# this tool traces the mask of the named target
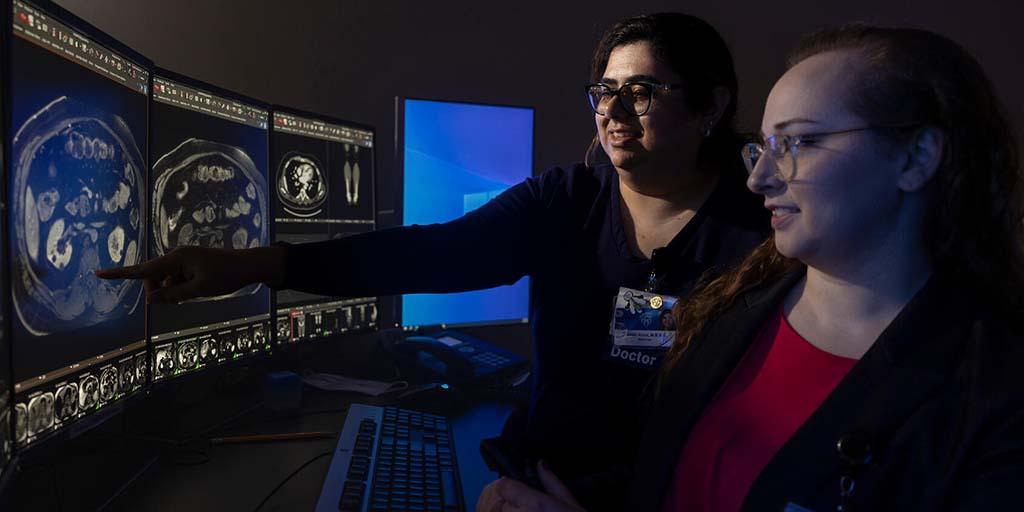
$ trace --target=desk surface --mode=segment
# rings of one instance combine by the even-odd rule
[[[157,512],[181,510],[252,511],[270,491],[300,466],[319,454],[333,452],[337,439],[310,440],[268,443],[236,444],[201,447],[200,452],[174,452],[165,454],[158,465],[152,469],[113,504],[113,509]],[[479,440],[498,435],[513,406],[508,404],[482,402],[450,417],[467,511],[472,511],[483,487],[498,477],[484,465],[479,453]],[[275,418],[258,411],[243,417],[216,435],[238,435],[314,431],[340,431],[345,418],[344,408],[351,403],[375,404],[373,400],[347,393],[314,393],[305,395],[302,413],[293,417]],[[315,461],[290,480],[264,506],[262,511],[300,511],[314,509],[331,457],[325,456]]]

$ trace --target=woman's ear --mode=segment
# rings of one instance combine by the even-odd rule
[[[946,139],[945,134],[940,128],[930,126],[919,130],[907,148],[907,157],[905,165],[900,175],[898,185],[903,192],[916,192],[925,187],[935,175],[942,160],[944,152]]]
[[[718,125],[732,99],[732,96],[728,89],[722,86],[717,86],[712,91],[712,103],[707,111],[704,115],[701,123],[702,129],[707,128],[713,128]]]

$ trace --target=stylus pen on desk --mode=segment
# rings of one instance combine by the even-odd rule
[[[317,431],[312,432],[304,432],[277,434],[266,434],[224,437],[210,438],[210,445],[229,444],[267,442],[318,439],[330,439],[337,436],[337,432]]]

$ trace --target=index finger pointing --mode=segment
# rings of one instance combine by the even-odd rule
[[[95,275],[103,279],[140,279],[150,277],[151,272],[147,268],[145,264],[141,264],[117,268],[99,269],[95,270]]]

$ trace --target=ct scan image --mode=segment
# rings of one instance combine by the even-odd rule
[[[108,281],[98,279],[92,272],[97,269],[138,263],[144,246],[144,230],[141,216],[144,200],[143,158],[131,131],[119,116],[64,96],[55,99],[26,120],[17,130],[12,142],[12,229],[14,245],[12,252],[12,296],[17,316],[27,331],[37,336],[69,331],[130,315],[141,305],[142,284],[134,280]]]
[[[78,413],[79,401],[79,392],[77,383],[71,382],[59,387],[55,395],[55,406],[57,418],[62,421],[66,421],[74,417]]]
[[[155,374],[161,376],[168,376],[173,373],[175,366],[173,351],[172,346],[168,346],[161,348],[157,348],[155,354]]]
[[[26,439],[28,430],[28,418],[27,409],[24,404],[19,403],[15,405],[16,433],[16,442],[20,444],[24,443]]]
[[[140,385],[146,382],[148,366],[147,353],[141,353],[135,356],[135,368],[136,374],[135,376],[136,380]]]
[[[136,386],[136,376],[135,359],[131,358],[120,363],[118,371],[120,375],[120,385],[122,390],[127,393],[131,391]]]
[[[278,317],[277,324],[277,334],[279,342],[289,341],[291,339],[290,318],[286,316]]]
[[[80,380],[79,387],[79,406],[80,410],[87,410],[95,407],[99,404],[100,383],[98,378],[93,375],[87,375]]]
[[[110,401],[115,397],[119,389],[120,376],[118,370],[112,366],[102,370],[100,378],[100,396],[103,401]]]
[[[193,368],[198,362],[199,351],[195,341],[186,341],[180,343],[177,348],[178,358],[178,367],[184,370]]]
[[[220,343],[221,345],[221,352],[224,356],[229,357],[235,354],[236,350],[236,342],[235,335],[231,334],[222,336]]]
[[[219,348],[216,339],[211,337],[203,340],[200,345],[199,354],[200,360],[204,362],[212,362],[217,359],[219,352]]]
[[[157,160],[152,170],[156,178],[154,185],[153,224],[156,256],[161,256],[180,246],[193,246],[240,249],[266,245],[269,239],[268,204],[265,180],[248,154],[241,148],[207,140],[193,138],[187,140]],[[220,300],[255,293],[263,285],[251,285],[231,294],[204,299],[200,301]]]
[[[28,434],[34,436],[46,431],[54,425],[54,395],[50,392],[45,392],[31,399],[28,406]]]
[[[252,347],[252,338],[249,332],[246,331],[238,333],[237,344],[237,349],[240,351],[245,352],[249,351]]]
[[[253,342],[253,346],[257,347],[261,347],[266,344],[267,340],[263,324],[254,326],[252,330]]]
[[[279,170],[276,189],[278,197],[284,210],[290,214],[302,218],[313,217],[321,213],[323,205],[328,196],[328,182],[324,168],[315,156],[292,152],[284,157]]]

